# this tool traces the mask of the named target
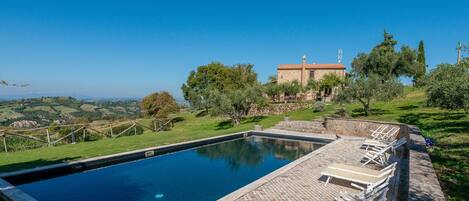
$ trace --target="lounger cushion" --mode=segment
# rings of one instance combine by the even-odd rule
[[[363,144],[363,145],[368,146],[380,146],[384,147],[388,145],[378,140],[368,139],[366,139]]]
[[[346,171],[330,168],[325,168],[321,173],[321,175],[337,178],[357,183],[362,184],[370,185],[378,182],[385,179],[385,176],[381,177],[376,177],[353,173],[352,172]]]
[[[341,170],[346,172],[350,172],[363,175],[376,177],[380,176],[381,172],[382,171],[375,170],[368,168],[361,167],[350,165],[344,164],[334,163],[328,166],[328,168],[329,168]]]

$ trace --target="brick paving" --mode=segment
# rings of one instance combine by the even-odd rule
[[[228,195],[220,200],[237,200],[241,201],[264,200],[272,201],[285,200],[291,201],[298,200],[332,200],[339,195],[340,191],[346,191],[352,193],[359,193],[357,189],[351,187],[349,182],[342,181],[338,179],[332,179],[329,185],[324,186],[326,178],[320,177],[320,171],[330,164],[335,162],[356,165],[361,165],[360,161],[365,151],[359,148],[365,139],[361,138],[341,138],[303,157],[280,169]]]

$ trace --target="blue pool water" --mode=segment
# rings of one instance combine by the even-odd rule
[[[92,200],[127,201],[131,200],[140,201],[202,201],[215,200],[240,188],[302,156],[307,154],[323,145],[323,144],[302,141],[295,141],[253,136],[205,146],[169,154],[88,171],[21,185],[17,187],[39,200],[50,201],[77,201]]]

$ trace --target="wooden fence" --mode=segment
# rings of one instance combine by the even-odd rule
[[[138,120],[132,120],[115,123],[101,124],[95,124],[91,123],[81,124],[55,125],[37,128],[25,129],[4,128],[0,130],[0,138],[2,142],[0,146],[3,147],[0,152],[6,152],[13,151],[36,148],[46,146],[56,146],[60,144],[74,144],[80,141],[89,141],[91,136],[102,138],[116,138],[125,135],[137,135],[139,131],[143,132],[147,130],[154,132],[158,132],[169,126],[172,127],[174,119],[167,119],[165,120],[153,120],[153,125],[146,125]]]

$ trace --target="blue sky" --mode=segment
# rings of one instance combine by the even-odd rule
[[[0,97],[54,95],[70,95],[96,97],[140,97],[157,90],[168,90],[177,97],[181,96],[180,88],[190,71],[201,65],[217,60],[226,64],[253,63],[261,81],[276,73],[276,65],[283,63],[299,63],[302,55],[307,54],[308,62],[325,63],[337,62],[337,48],[342,48],[344,56],[343,62],[349,69],[351,60],[360,52],[367,52],[381,40],[384,28],[392,33],[399,42],[416,48],[420,39],[425,41],[427,62],[432,69],[436,64],[445,62],[454,63],[456,59],[455,47],[458,41],[469,42],[469,1],[279,1],[84,1],[52,1],[0,0],[0,78],[19,84],[28,83],[28,88],[1,87]]]

